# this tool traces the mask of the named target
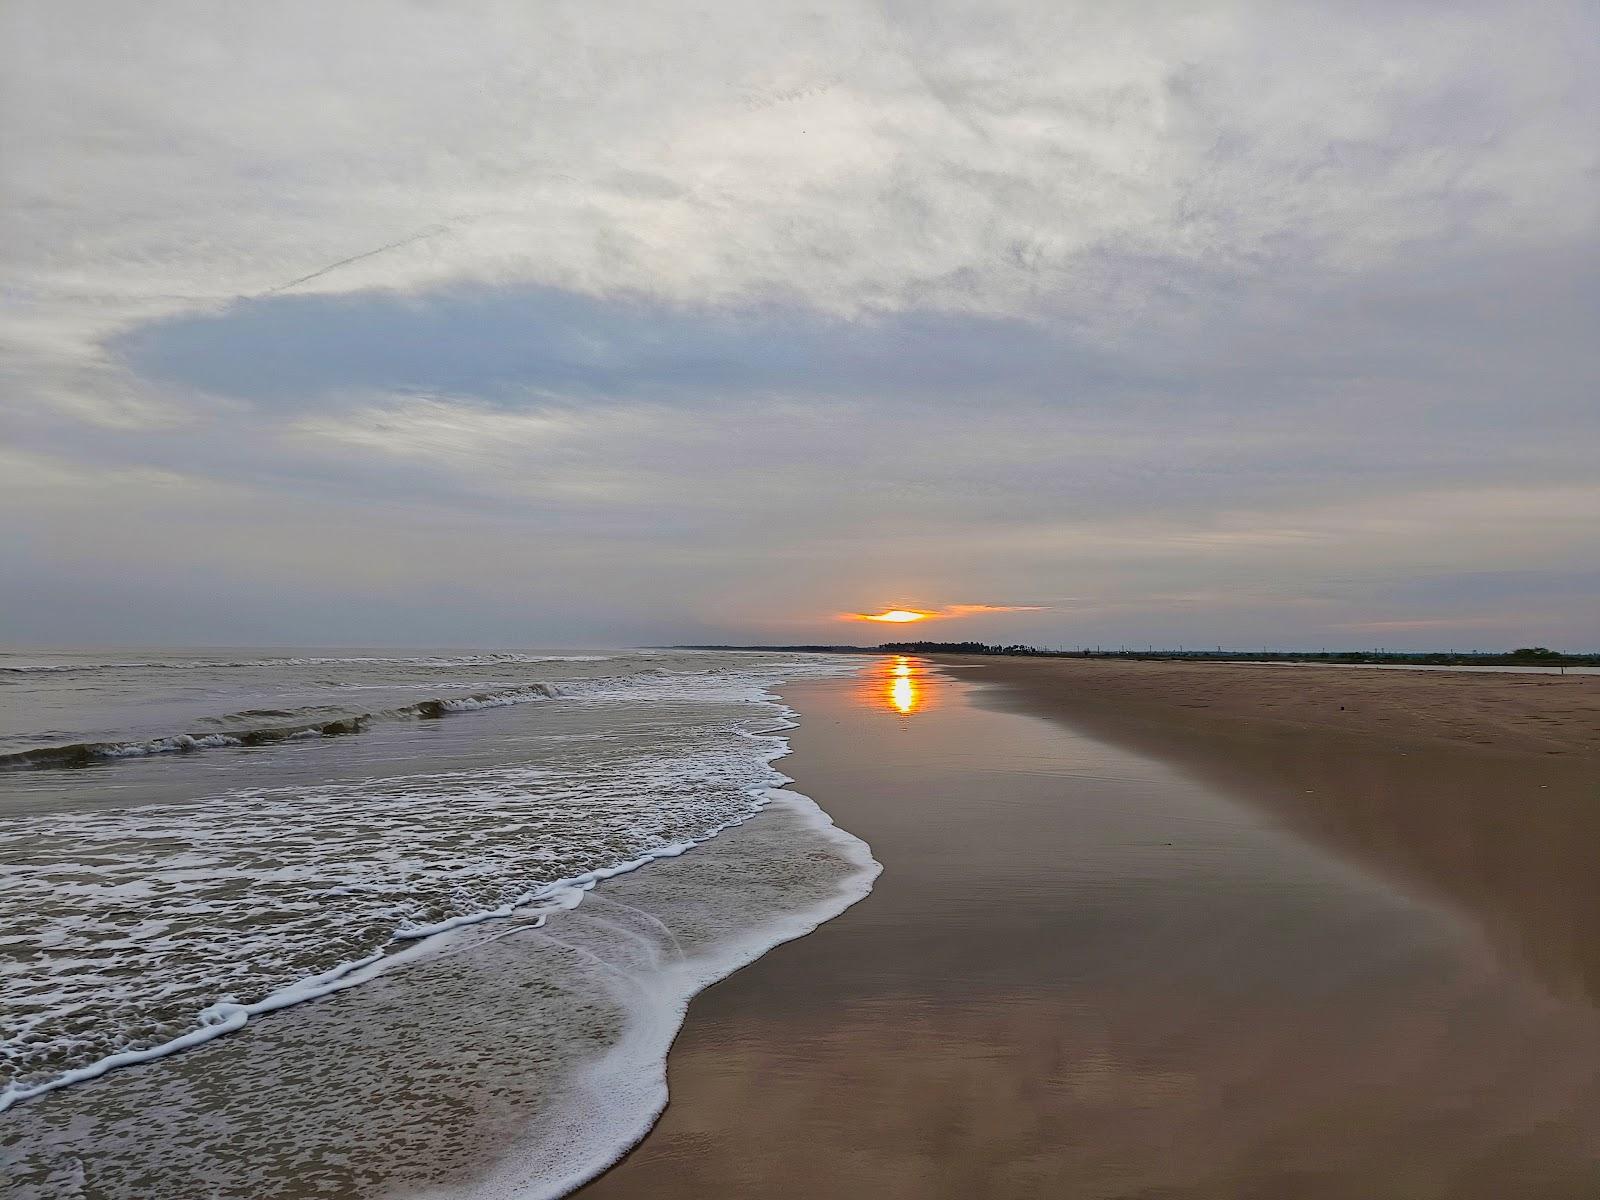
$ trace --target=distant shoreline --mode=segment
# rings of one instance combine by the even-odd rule
[[[1016,658],[1082,659],[1192,663],[1246,663],[1292,665],[1537,670],[1600,669],[1600,653],[1562,653],[1539,647],[1508,652],[1400,651],[1263,651],[1159,649],[1136,650],[1074,649],[1050,649],[1020,644],[1006,645],[966,642],[887,642],[869,646],[839,644],[757,645],[696,644],[658,647],[662,649],[743,652],[878,654],[956,654]]]

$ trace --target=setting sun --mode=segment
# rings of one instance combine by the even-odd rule
[[[929,618],[932,614],[923,611],[902,609],[891,609],[878,614],[863,614],[864,619],[879,622],[904,623],[920,621]]]

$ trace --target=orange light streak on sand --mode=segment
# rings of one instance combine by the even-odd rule
[[[938,675],[922,660],[912,655],[892,655],[878,659],[860,677],[854,694],[858,703],[870,709],[900,717],[906,717],[925,713],[936,707],[939,699]]]
[[[903,656],[898,656],[889,671],[889,680],[887,694],[889,705],[903,715],[912,715],[920,705],[920,693],[909,659]]]

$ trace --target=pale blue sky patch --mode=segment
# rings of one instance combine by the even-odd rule
[[[379,292],[242,299],[218,312],[167,319],[136,328],[112,342],[109,349],[145,378],[267,403],[293,405],[353,391],[446,393],[512,402],[532,395],[584,401],[809,395],[940,401],[1001,393],[1071,401],[1070,388],[1108,372],[1111,362],[1032,322],[927,310],[845,318],[794,305],[691,307],[627,296],[595,297],[545,288],[470,288],[409,295]]]

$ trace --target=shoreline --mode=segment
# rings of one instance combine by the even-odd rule
[[[767,788],[763,808],[725,833],[768,815],[793,825],[816,839],[805,853],[833,855],[847,869],[807,905],[779,911],[687,956],[640,972],[636,983],[652,995],[648,1006],[631,1012],[616,1043],[604,1055],[580,1066],[562,1088],[559,1102],[540,1114],[541,1125],[556,1125],[555,1137],[547,1127],[537,1142],[523,1136],[491,1162],[475,1164],[472,1178],[421,1191],[405,1190],[412,1200],[532,1200],[567,1196],[605,1173],[646,1139],[669,1102],[667,1071],[670,1052],[696,995],[789,942],[807,936],[869,896],[880,868],[867,845],[842,829],[809,797],[785,787]],[[597,1143],[585,1157],[575,1160],[567,1147],[594,1140],[594,1124],[613,1126],[615,1137]],[[629,890],[605,894],[603,902],[627,905]],[[679,931],[662,924],[677,950]],[[738,838],[728,838],[726,846],[737,846]]]
[[[578,1193],[588,1200],[746,1194],[789,1196],[1064,1196],[1465,1198],[1590,1196],[1600,1180],[1600,1019],[1585,995],[1552,987],[1552,960],[1529,972],[1485,901],[1466,905],[1438,880],[1297,825],[1286,805],[1236,791],[1245,775],[1275,761],[1240,756],[1254,742],[1268,749],[1302,719],[1227,713],[1230,735],[1159,712],[1124,712],[1121,730],[1081,723],[1068,704],[1048,704],[1049,683],[997,679],[992,660],[940,659],[910,710],[888,711],[881,679],[854,691],[815,681],[783,690],[802,717],[787,767],[839,824],[866,840],[885,869],[869,901],[708,989],[696,999],[669,1061],[672,1101],[657,1127],[629,1157]],[[1346,800],[1391,768],[1404,788],[1463,758],[1446,733],[1417,742],[1358,731],[1329,745],[1318,771],[1347,776]],[[1588,753],[1538,756],[1501,746],[1466,763],[1541,764],[1546,785],[1592,763]],[[1436,823],[1459,772],[1445,771],[1428,813]],[[1511,932],[1517,925],[1513,880],[1497,879]],[[1351,746],[1380,750],[1377,766],[1352,757]],[[1208,740],[1213,774],[1200,778]]]
[[[111,1200],[298,1197],[494,1200],[561,1196],[608,1168],[646,1136],[666,1102],[666,1057],[695,993],[787,941],[805,936],[869,894],[878,869],[868,850],[802,793],[771,786],[761,811],[683,854],[601,883],[573,907],[549,915],[529,910],[441,935],[430,955],[350,989],[249,1022],[232,1034],[159,1062],[128,1067],[16,1106],[0,1122],[0,1169],[18,1200],[45,1200],[88,1191]]]

